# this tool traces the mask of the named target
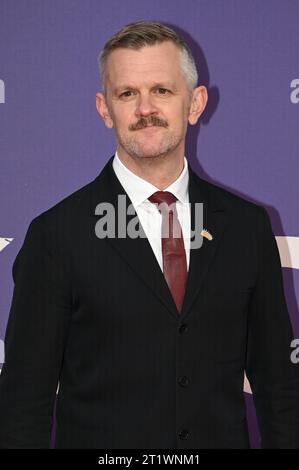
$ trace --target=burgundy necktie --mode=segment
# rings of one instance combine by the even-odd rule
[[[148,198],[150,202],[158,204],[158,208],[162,216],[161,239],[162,244],[163,272],[168,285],[178,310],[180,314],[184,298],[187,278],[187,268],[186,255],[182,231],[180,223],[178,219],[175,200],[177,199],[171,192],[163,191],[158,191]]]

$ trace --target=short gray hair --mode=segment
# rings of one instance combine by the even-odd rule
[[[140,21],[127,24],[119,32],[115,33],[105,45],[98,57],[98,63],[102,87],[105,94],[105,72],[107,59],[111,52],[118,48],[125,48],[138,50],[146,46],[150,46],[167,41],[171,41],[180,49],[181,55],[181,67],[187,81],[187,85],[190,93],[196,87],[198,80],[198,74],[194,58],[190,49],[184,40],[172,29],[158,22],[148,21]]]

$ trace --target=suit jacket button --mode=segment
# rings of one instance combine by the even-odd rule
[[[189,431],[187,429],[183,429],[179,432],[178,437],[179,435],[179,439],[184,440],[188,439],[188,438],[190,435]]]
[[[178,383],[183,387],[185,387],[189,385],[190,381],[188,377],[187,376],[183,376],[178,379]]]
[[[180,325],[179,329],[179,333],[182,333],[180,334],[184,333],[188,331],[188,327],[187,324],[184,324]]]

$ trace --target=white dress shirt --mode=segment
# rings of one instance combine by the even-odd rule
[[[162,253],[161,234],[162,216],[159,211],[157,206],[147,199],[155,192],[160,190],[149,182],[140,177],[135,174],[124,165],[119,158],[116,151],[112,164],[116,175],[131,201],[145,233],[162,271],[163,271],[163,262]],[[187,269],[189,268],[190,248],[190,229],[191,225],[189,201],[188,187],[189,175],[187,158],[184,155],[184,166],[183,170],[177,179],[163,191],[168,191],[175,195],[177,199],[176,203],[178,218],[182,228],[186,255]]]

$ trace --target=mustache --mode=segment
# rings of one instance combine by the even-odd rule
[[[143,118],[143,117],[135,124],[133,124],[129,126],[129,130],[133,130],[132,131],[144,128],[148,126],[149,125],[151,125],[163,127],[167,127],[168,125],[169,124],[165,121],[156,116],[152,116],[148,118]]]

